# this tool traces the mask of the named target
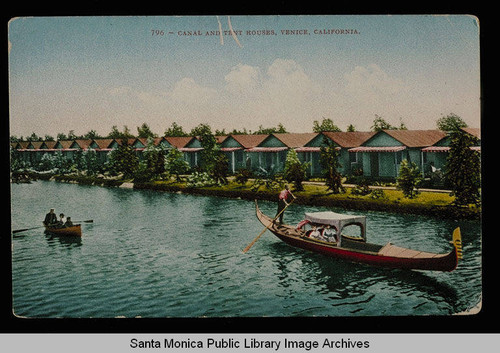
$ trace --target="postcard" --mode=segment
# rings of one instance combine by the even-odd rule
[[[481,93],[478,18],[467,15],[298,15],[237,16],[185,16],[19,17],[8,22],[9,124],[11,168],[12,311],[16,319],[161,318],[281,318],[444,317],[479,314],[482,302],[481,197]]]

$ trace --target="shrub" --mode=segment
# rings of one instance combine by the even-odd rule
[[[248,180],[252,177],[252,173],[250,170],[246,169],[240,169],[236,175],[235,176],[235,180],[238,184],[243,185],[245,185]]]
[[[299,159],[297,153],[294,149],[290,149],[287,154],[284,170],[284,178],[288,181],[294,183],[295,190],[299,191],[303,190],[302,182],[306,180],[307,176],[306,174],[307,166],[310,164],[306,163],[302,164]]]
[[[414,162],[410,162],[405,159],[401,163],[399,173],[397,180],[397,188],[402,191],[404,196],[408,198],[412,199],[418,196],[419,192],[418,187],[422,181],[422,177],[418,167]]]

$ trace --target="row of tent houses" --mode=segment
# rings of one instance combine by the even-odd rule
[[[405,159],[418,165],[424,176],[432,170],[444,169],[450,144],[449,134],[440,130],[384,130],[377,132],[332,132],[310,133],[279,133],[255,135],[232,135],[216,137],[218,144],[228,158],[228,170],[233,173],[243,168],[254,171],[261,170],[277,172],[283,170],[288,150],[294,149],[302,162],[308,162],[308,175],[317,176],[321,174],[320,157],[320,149],[324,144],[324,139],[330,140],[338,148],[341,167],[340,172],[344,175],[351,175],[357,171],[366,177],[394,179],[398,176],[400,163]],[[18,152],[20,158],[32,163],[40,160],[45,153],[54,153],[59,150],[68,158],[73,158],[75,152],[90,149],[96,150],[99,162],[103,163],[107,160],[109,152],[124,142],[117,139],[86,139],[84,140],[60,141],[12,142],[11,147]],[[202,147],[198,137],[159,137],[152,140],[154,145],[169,149],[175,148],[182,152],[185,159],[192,168],[199,165]],[[148,144],[148,138],[134,138],[126,142],[134,147],[139,157]],[[463,131],[476,137],[480,142],[480,128],[464,128]],[[472,149],[480,151],[480,143]]]

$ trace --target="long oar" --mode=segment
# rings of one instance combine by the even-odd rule
[[[35,227],[28,228],[13,230],[12,232],[13,234],[29,230],[31,230],[45,227],[43,226],[39,226]],[[83,221],[75,221],[75,223],[81,222],[86,223],[93,223],[93,220],[85,220]]]
[[[13,230],[12,232],[13,234],[25,231],[35,229],[42,228],[45,226],[39,226],[37,227],[28,228]]]
[[[265,231],[269,229],[274,222],[286,209],[289,205],[293,203],[294,199],[292,199],[292,201],[285,206],[276,216],[262,231],[247,247],[243,250],[243,253],[246,253],[254,244],[265,232]]]

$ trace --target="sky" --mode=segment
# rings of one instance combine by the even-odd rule
[[[289,132],[312,132],[313,122],[329,118],[344,132],[351,123],[359,131],[369,131],[377,115],[394,126],[404,123],[409,129],[435,129],[437,120],[452,113],[459,116],[471,127],[480,127],[479,21],[473,16],[366,15],[330,16],[292,16],[80,17],[29,17],[12,19],[9,24],[9,89],[10,135],[27,137],[34,132],[39,136],[65,134],[72,130],[78,135],[93,130],[104,137],[116,125],[121,131],[125,125],[134,133],[144,122],[159,136],[175,122],[187,131],[203,122],[215,129],[256,131],[260,127],[275,127],[281,122]]]

